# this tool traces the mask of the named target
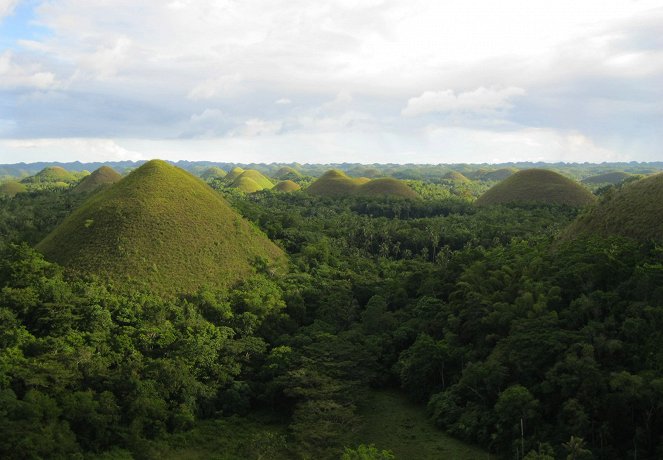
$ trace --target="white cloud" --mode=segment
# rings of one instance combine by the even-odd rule
[[[406,116],[415,116],[435,112],[481,112],[507,109],[512,106],[512,97],[525,95],[523,88],[511,87],[501,89],[480,87],[474,90],[455,94],[452,90],[434,91],[425,91],[422,95],[409,99],[406,106],[401,113]]]
[[[233,133],[233,135],[241,137],[247,137],[272,136],[278,134],[282,128],[282,122],[278,121],[269,121],[256,118],[251,118],[253,119],[246,120],[241,128]]]
[[[34,139],[0,140],[0,149],[17,152],[23,161],[74,161],[78,160],[90,161],[140,160],[146,157],[140,153],[126,149],[110,139],[78,138],[66,138],[60,139],[52,138],[50,139]]]
[[[281,98],[277,100],[276,99],[275,104],[280,105],[288,105],[292,103],[292,102],[290,99],[286,98]]]
[[[12,14],[15,8],[18,4],[20,0],[0,0],[0,22],[6,17]]]
[[[6,51],[0,55],[0,89],[4,88],[8,89],[17,88],[30,88],[44,90],[56,87],[58,83],[53,73],[42,70],[40,65],[28,63],[23,64],[17,63],[11,51]]]

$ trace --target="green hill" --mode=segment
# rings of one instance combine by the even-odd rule
[[[598,204],[576,220],[565,232],[563,239],[584,235],[599,235],[606,236],[615,235],[628,237],[643,241],[652,241],[663,242],[663,189],[663,172],[649,177],[626,184],[620,189],[606,195]]]
[[[59,263],[72,272],[96,274],[104,279],[111,279],[121,290],[124,286],[143,288],[159,294],[192,293],[204,285],[222,286],[229,285],[253,271],[252,262],[258,258],[279,262],[284,254],[267,237],[231,209],[224,199],[201,180],[185,171],[160,160],[154,160],[144,164],[122,180],[91,196],[36,246],[48,259]]]
[[[352,178],[353,182],[358,185],[360,186],[367,183],[371,181],[371,179],[367,177],[358,177],[356,178]]]
[[[575,206],[582,206],[590,204],[595,201],[595,197],[581,185],[553,171],[542,169],[527,169],[516,173],[492,187],[476,200],[477,205],[489,205],[515,203],[525,204],[529,203],[560,204]]]
[[[227,183],[231,183],[244,172],[244,169],[240,167],[235,167],[229,173],[228,172],[224,178],[224,179]]]
[[[288,166],[284,166],[275,173],[273,177],[280,180],[296,180],[301,178],[304,176],[300,172],[293,168]]]
[[[355,193],[368,196],[397,196],[405,198],[414,199],[418,198],[418,196],[405,182],[392,178],[378,178],[380,179],[375,179],[360,186]]]
[[[481,180],[488,181],[500,181],[505,179],[509,177],[519,171],[515,168],[500,168],[500,169],[489,171],[484,172],[481,176]]]
[[[0,184],[0,196],[14,197],[16,194],[26,192],[27,190],[26,186],[20,182],[14,181],[8,181]]]
[[[247,178],[252,180],[262,188],[260,189],[270,189],[275,185],[269,179],[257,170],[250,169],[243,172],[238,178]]]
[[[285,180],[280,182],[274,186],[273,190],[280,192],[292,192],[297,191],[301,189],[301,186],[291,180]]]
[[[33,176],[27,177],[20,182],[25,183],[54,183],[58,182],[71,183],[76,181],[76,177],[72,174],[63,168],[58,166],[54,166],[45,168]]]
[[[76,193],[81,193],[94,191],[101,187],[109,185],[119,181],[123,177],[109,166],[102,166],[86,177],[84,177],[81,181],[72,191]]]
[[[460,183],[464,183],[469,182],[468,178],[462,174],[456,171],[451,171],[441,176],[444,180],[456,182]]]
[[[355,181],[340,170],[330,170],[326,172],[309,186],[306,190],[308,193],[321,196],[339,196],[353,194],[359,186]]]
[[[585,184],[593,185],[602,184],[618,184],[629,178],[634,177],[634,175],[628,173],[622,172],[611,172],[602,174],[585,178],[581,182]]]
[[[257,192],[264,189],[252,179],[250,177],[246,177],[240,176],[231,184],[231,187],[241,191],[245,193],[252,193]]]
[[[205,180],[217,178],[224,178],[227,174],[227,172],[221,168],[217,167],[209,167],[200,173],[200,177]]]

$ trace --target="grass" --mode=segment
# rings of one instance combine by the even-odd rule
[[[311,194],[323,196],[339,196],[355,194],[369,196],[398,196],[413,199],[419,197],[405,182],[392,178],[383,178],[371,180],[367,178],[352,178],[348,176],[343,172],[339,170],[329,170],[307,188],[306,191]]]
[[[417,459],[422,460],[436,460],[440,459],[451,460],[471,460],[488,459],[487,453],[476,447],[466,444],[451,437],[439,430],[427,419],[424,408],[412,403],[401,393],[391,390],[371,391],[360,410],[363,420],[362,426],[350,442],[353,446],[360,443],[367,444],[375,444],[377,448],[391,450],[399,460]]]
[[[286,180],[279,182],[274,188],[275,191],[284,192],[291,192],[296,191],[301,189],[301,186],[291,180]]]
[[[562,235],[563,240],[585,235],[599,235],[606,236],[615,235],[628,237],[645,242],[652,240],[659,242],[663,242],[663,220],[661,216],[663,212],[663,172],[625,185],[604,197],[599,204],[577,219]]]
[[[14,197],[16,194],[26,192],[27,190],[26,186],[20,182],[14,181],[8,181],[0,184],[0,196]]]
[[[57,262],[74,272],[94,274],[112,281],[119,288],[128,287],[144,289],[163,295],[193,292],[203,286],[226,286],[253,272],[253,263],[257,257],[277,262],[283,259],[283,252],[254,226],[237,214],[217,193],[201,180],[181,169],[159,160],[153,160],[143,165],[115,184],[91,196],[36,246],[48,259]]]
[[[505,179],[509,177],[518,171],[517,169],[513,168],[500,168],[500,169],[489,171],[487,171],[481,175],[481,179],[485,181],[500,181]]]
[[[200,177],[205,180],[208,180],[214,178],[224,178],[227,174],[227,172],[221,168],[214,166],[206,169],[200,173]]]
[[[227,183],[231,183],[244,172],[244,169],[240,167],[235,167],[229,173],[228,172],[224,178],[224,179]]]
[[[284,166],[279,169],[274,175],[274,177],[280,180],[296,180],[304,176],[297,170],[293,168],[288,166]]]
[[[441,177],[446,180],[463,183],[469,182],[468,178],[462,174],[456,171],[451,171],[447,173]]]
[[[253,193],[264,189],[251,178],[241,175],[232,182],[231,187],[239,190],[245,193]]]
[[[76,177],[71,173],[63,168],[58,166],[54,166],[45,168],[33,176],[27,177],[20,182],[25,183],[47,183],[62,182],[71,183],[76,181]]]
[[[580,182],[587,184],[595,185],[600,184],[618,184],[631,177],[633,177],[633,174],[622,172],[610,172],[602,174],[585,178]]]
[[[119,181],[123,177],[109,166],[102,166],[87,176],[83,178],[79,184],[72,190],[77,193],[90,192],[96,190],[100,187],[109,185]]]
[[[553,204],[575,206],[584,206],[595,202],[595,197],[580,184],[553,171],[541,169],[529,169],[517,172],[494,186],[477,199],[476,204],[480,206],[487,205],[517,203],[521,204],[534,203]]]
[[[242,179],[249,179],[253,181],[259,188],[258,190],[267,189],[271,189],[274,185],[271,181],[260,172],[256,170],[249,169],[242,172],[233,182],[232,187],[238,187]]]

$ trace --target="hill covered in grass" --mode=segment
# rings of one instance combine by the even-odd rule
[[[602,199],[597,205],[581,216],[564,232],[563,239],[594,235],[610,236],[614,235],[628,237],[645,242],[652,241],[663,242],[663,178],[663,172],[659,174],[626,184],[620,189],[607,194]]]
[[[584,206],[594,202],[595,198],[589,191],[579,184],[553,171],[542,169],[527,169],[516,173],[492,187],[476,200],[476,204],[480,206],[502,204],[526,204],[530,203],[553,204],[576,206]]]
[[[505,179],[509,177],[519,171],[514,168],[500,168],[500,169],[489,171],[487,171],[481,175],[481,180],[488,181],[500,181]]]
[[[266,189],[271,189],[274,185],[270,180],[257,170],[248,169],[242,172],[239,176],[234,179],[230,185],[230,187],[238,189],[246,193],[251,193]]]
[[[19,193],[27,192],[27,187],[23,184],[19,182],[15,181],[8,181],[0,184],[0,196],[13,197]]]
[[[618,184],[629,178],[634,177],[634,175],[629,173],[621,172],[611,172],[607,173],[601,174],[582,179],[582,183],[591,185],[606,184]]]
[[[229,171],[225,176],[224,179],[227,183],[231,183],[236,179],[245,171],[243,168],[239,167],[235,167]]]
[[[146,163],[119,182],[90,197],[36,246],[48,259],[59,263],[74,272],[95,274],[113,281],[116,285],[143,288],[162,294],[191,293],[205,285],[226,286],[253,272],[252,264],[258,257],[273,261],[282,259],[283,253],[267,237],[242,218],[215,192],[201,180],[182,170],[163,161],[154,160]]]
[[[394,196],[411,199],[415,199],[419,197],[405,182],[392,178],[378,178],[365,183],[356,189],[356,193],[361,195],[372,196]]]
[[[200,173],[200,177],[205,180],[217,178],[223,178],[227,175],[226,171],[219,167],[214,166],[205,169]]]
[[[279,169],[274,175],[273,177],[280,180],[296,180],[301,178],[304,176],[296,169],[288,166],[284,166]]]
[[[359,185],[342,171],[334,169],[326,172],[309,186],[306,191],[311,194],[321,196],[336,196],[349,195],[355,192]]]
[[[301,189],[301,186],[291,180],[284,180],[275,185],[273,189],[276,191],[281,192],[292,192],[297,191]]]
[[[90,192],[96,190],[101,187],[107,186],[117,182],[123,177],[112,168],[108,166],[102,166],[87,176],[83,178],[79,184],[72,191],[78,193]]]
[[[71,183],[76,181],[76,176],[75,176],[64,168],[57,166],[51,166],[43,169],[33,176],[27,177],[20,182],[28,184],[35,183],[56,183],[60,182],[67,183]]]
[[[441,176],[444,180],[456,182],[461,183],[465,183],[469,182],[469,179],[465,176],[459,172],[455,171],[451,171]]]

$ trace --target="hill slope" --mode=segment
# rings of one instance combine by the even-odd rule
[[[587,213],[579,217],[565,232],[563,239],[586,235],[600,235],[605,236],[616,235],[628,237],[643,241],[653,241],[663,242],[663,189],[663,172],[625,185],[619,190],[604,197],[602,201]]]
[[[206,169],[200,173],[200,177],[205,180],[216,178],[224,178],[227,174],[227,172],[221,168],[214,166]]]
[[[259,257],[274,261],[282,259],[282,251],[232,209],[223,199],[201,180],[182,170],[163,161],[155,160],[146,163],[119,182],[90,197],[37,246],[46,257],[63,265],[73,272],[89,273],[113,280],[120,288],[127,286],[145,288],[161,294],[190,293],[205,285],[223,286],[231,283],[252,272],[252,262]]]
[[[622,172],[611,172],[589,177],[582,180],[582,183],[595,185],[596,184],[618,184],[631,177],[634,175],[628,173]]]
[[[330,170],[326,172],[306,189],[307,192],[315,195],[324,196],[339,196],[352,194],[356,191],[359,185],[355,181],[340,170]]]
[[[90,192],[95,190],[100,187],[109,185],[119,181],[123,177],[109,166],[102,166],[83,179],[72,191],[77,193]]]
[[[378,178],[380,179],[375,179],[360,186],[355,193],[370,196],[397,196],[405,198],[414,199],[418,198],[418,195],[405,183],[397,179],[391,178]]]
[[[14,197],[16,194],[26,192],[27,190],[26,186],[20,182],[14,181],[8,181],[0,184],[0,196]]]
[[[273,176],[277,179],[282,180],[295,180],[303,177],[303,175],[297,170],[293,168],[288,166],[284,166],[279,169]]]
[[[275,186],[273,190],[280,192],[291,192],[296,191],[301,189],[301,186],[291,180],[285,180],[280,182]]]
[[[470,182],[468,178],[462,174],[456,171],[451,171],[441,176],[445,180],[457,182],[462,183]]]
[[[76,180],[75,176],[63,168],[58,166],[54,166],[45,168],[33,176],[27,177],[20,182],[25,183],[52,183],[61,182],[70,183]]]
[[[582,206],[590,204],[595,201],[594,196],[587,190],[579,184],[553,171],[541,169],[530,169],[517,172],[492,187],[476,200],[477,205],[487,205],[517,203],[524,204],[529,203],[560,204],[574,206]]]
[[[224,179],[227,183],[231,183],[244,172],[244,169],[240,167],[234,167],[230,172],[225,175]]]

